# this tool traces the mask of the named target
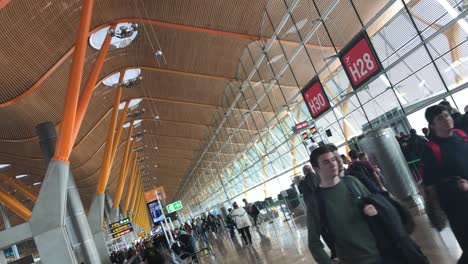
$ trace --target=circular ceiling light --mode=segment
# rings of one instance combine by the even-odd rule
[[[112,48],[124,48],[130,45],[136,37],[138,33],[137,28],[131,23],[119,23],[113,32],[113,35],[110,43]],[[109,34],[110,26],[103,28],[96,32],[91,35],[89,39],[89,43],[95,50],[100,50],[107,34]],[[125,32],[127,34],[121,34]]]
[[[129,104],[129,110],[135,110],[139,105],[142,101],[142,99],[138,99],[140,98],[136,99],[132,99]],[[123,110],[125,107],[126,102],[121,102],[119,106],[119,110]]]
[[[134,120],[133,127],[134,125],[134,129],[135,128],[141,125],[141,124],[143,120],[139,119],[138,120]],[[124,124],[123,127],[123,128],[127,128],[130,127],[130,123],[132,122],[128,122]]]
[[[127,69],[124,74],[123,83],[126,83],[130,81],[135,80],[139,77],[141,73],[141,69],[139,68],[133,68],[131,69]],[[102,83],[105,85],[110,87],[115,86],[118,84],[120,76],[120,72],[117,72],[105,78]]]

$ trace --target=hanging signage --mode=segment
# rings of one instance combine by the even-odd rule
[[[156,188],[151,190],[144,193],[145,199],[147,203],[157,200],[158,200],[158,196],[160,201],[163,204],[167,198],[165,190],[163,186],[160,186]]]
[[[363,30],[347,45],[339,52],[339,58],[347,75],[354,90],[356,90],[363,84],[373,77],[380,73],[383,69],[381,64],[369,38],[365,30]]]
[[[130,223],[131,225],[131,222],[129,218],[126,218],[122,219],[118,221],[114,222],[110,224],[109,223],[109,228],[114,228],[119,227],[126,224]]]
[[[317,132],[317,128],[314,126],[315,127],[311,127],[310,130],[311,135],[315,135]]]
[[[183,208],[182,205],[181,201],[176,201],[178,202],[175,202],[166,206],[166,208],[169,214],[170,213],[171,213],[179,210]]]
[[[127,229],[132,228],[132,224],[130,223],[117,227],[113,228],[110,230],[110,233],[114,234],[115,233],[119,233]]]
[[[330,104],[321,84],[318,77],[314,77],[301,91],[302,95],[312,117],[316,119],[330,108]]]
[[[123,231],[118,233],[112,234],[112,238],[117,238],[129,233],[133,231],[133,228],[128,228],[130,229],[127,229]]]
[[[294,133],[298,133],[303,130],[307,128],[308,128],[309,124],[309,122],[308,121],[305,121],[301,122],[297,124],[292,128]]]

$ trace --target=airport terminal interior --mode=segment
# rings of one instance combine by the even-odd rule
[[[445,264],[468,263],[468,0],[0,0],[0,263],[86,263],[254,263]]]

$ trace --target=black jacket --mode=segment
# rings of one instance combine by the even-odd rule
[[[372,217],[366,216],[366,218],[378,244],[379,250],[382,256],[387,261],[384,263],[395,263],[422,264],[429,263],[428,259],[422,252],[418,245],[410,237],[401,220],[400,214],[393,204],[385,197],[381,194],[375,193],[363,198],[363,204],[371,204],[377,209],[378,213],[377,215]]]

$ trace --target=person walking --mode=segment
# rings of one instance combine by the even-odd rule
[[[244,208],[237,206],[239,205],[235,202],[234,201],[233,206],[232,217],[245,243],[245,245],[252,245],[252,241],[251,234],[249,229],[252,224],[251,222],[248,214]]]
[[[423,183],[425,187],[427,202],[439,202],[440,206],[447,216],[449,222],[453,232],[463,252],[461,257],[457,263],[464,264],[468,263],[468,155],[468,136],[462,130],[454,129],[454,121],[449,110],[445,106],[439,105],[435,105],[426,109],[425,116],[431,130],[431,137],[429,143],[427,143],[422,156],[422,165]]]
[[[339,156],[330,145],[325,145],[314,150],[310,157],[310,161],[315,171],[321,179],[319,187],[315,193],[315,199],[311,200],[311,210],[307,210],[308,245],[309,249],[316,261],[320,264],[332,262],[324,250],[320,238],[320,232],[323,225],[327,227],[333,238],[339,260],[344,263],[351,264],[374,264],[379,263],[390,264],[427,264],[428,260],[420,250],[419,246],[414,242],[406,231],[404,227],[397,209],[382,195],[370,193],[368,189],[358,180],[351,176],[340,177],[340,170],[338,162]]]

